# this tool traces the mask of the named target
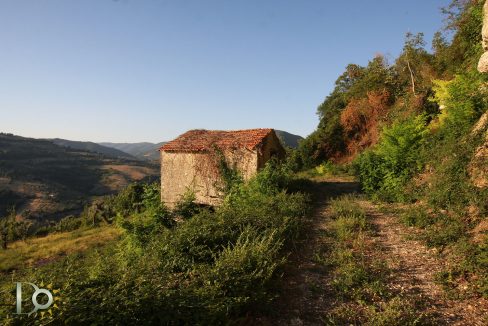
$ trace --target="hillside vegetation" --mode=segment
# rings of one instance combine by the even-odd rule
[[[487,225],[488,202],[487,173],[488,169],[487,140],[488,76],[480,73],[476,70],[478,60],[483,52],[481,45],[482,13],[484,1],[454,1],[446,9],[446,29],[436,34],[432,43],[432,52],[428,51],[422,34],[407,33],[403,51],[394,62],[388,63],[383,56],[376,56],[365,67],[354,64],[348,65],[344,73],[337,79],[335,88],[318,108],[320,120],[317,130],[304,140],[292,158],[296,170],[315,167],[318,172],[345,170],[357,174],[363,190],[372,200],[389,203],[401,217],[403,224],[417,229],[416,236],[429,247],[438,249],[447,261],[442,272],[437,275],[439,282],[454,295],[461,296],[480,295],[488,298],[488,229]]]
[[[284,147],[288,147],[294,149],[296,149],[299,145],[300,141],[303,140],[303,137],[280,130],[275,130],[276,133],[281,142]]]

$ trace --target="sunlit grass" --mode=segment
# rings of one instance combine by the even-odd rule
[[[81,252],[93,247],[102,246],[111,241],[115,240],[121,234],[121,230],[113,226],[106,226],[104,227],[85,229],[81,229],[70,232],[56,233],[50,234],[44,237],[27,239],[26,241],[17,241],[10,244],[7,250],[0,250],[0,272],[16,269],[26,268],[34,265],[38,265],[49,262],[63,256],[77,252]]]

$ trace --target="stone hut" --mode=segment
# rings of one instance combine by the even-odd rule
[[[225,131],[209,130],[191,130],[160,147],[161,163],[161,200],[171,209],[187,192],[191,192],[196,196],[195,201],[200,204],[213,205],[219,205],[222,200],[223,181],[221,177],[221,170],[222,164],[239,172],[245,180],[249,179],[273,157],[284,158],[285,150],[273,129],[252,129],[248,130]]]

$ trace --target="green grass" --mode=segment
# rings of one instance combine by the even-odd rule
[[[358,200],[360,199],[358,195],[345,195],[333,200],[332,199],[330,203],[333,217],[348,216],[354,218],[363,219],[365,216],[365,212],[363,208],[359,205]]]
[[[357,215],[349,214],[347,215],[341,215],[334,221],[333,226],[335,230],[335,235],[339,241],[347,241],[353,239],[357,237],[358,233],[365,231],[369,228],[365,215]]]
[[[346,195],[331,201],[331,208],[333,220],[330,224],[335,245],[331,253],[331,259],[335,267],[334,272],[334,279],[332,284],[337,293],[342,297],[357,300],[364,300],[381,295],[384,291],[384,286],[382,279],[384,273],[385,267],[367,259],[368,253],[373,249],[367,241],[367,234],[371,228],[365,211],[358,202],[359,196]]]
[[[426,207],[412,207],[405,211],[401,216],[402,222],[407,226],[414,226],[422,228],[426,228],[426,227],[431,225],[436,221],[427,211]]]
[[[343,179],[347,179],[353,181],[357,180],[356,179],[350,165],[342,165],[334,164],[329,161],[320,164],[312,168],[298,172],[297,175],[299,178],[316,179],[320,180],[326,178],[337,177]]]
[[[399,297],[395,297],[385,302],[381,302],[379,306],[375,308],[369,307],[367,312],[368,320],[364,325],[377,326],[392,326],[425,325],[429,323],[424,318],[426,317],[422,314],[418,314],[414,303]]]
[[[473,242],[467,237],[462,237],[454,244],[449,246],[449,254],[447,258],[449,262],[444,270],[436,274],[436,280],[443,288],[448,296],[452,298],[462,298],[467,296],[478,295],[488,298],[488,236],[482,242]]]
[[[0,250],[0,272],[4,272],[15,269],[27,268],[49,262],[70,254],[78,252],[82,252],[90,248],[95,247],[102,246],[118,238],[122,231],[114,226],[85,229],[80,229],[70,232],[54,233],[43,237],[35,238],[31,238],[25,241],[17,241],[8,245],[8,250]]]
[[[453,244],[457,241],[464,235],[465,231],[465,227],[463,223],[458,220],[454,219],[450,219],[431,226],[427,228],[423,236],[422,236],[427,246],[432,247],[444,247]]]

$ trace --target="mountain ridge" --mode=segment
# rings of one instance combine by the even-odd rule
[[[159,161],[159,148],[166,143],[165,141],[157,143],[146,142],[130,143],[123,143],[103,142],[97,143],[100,145],[106,147],[110,147],[128,154],[139,159],[153,161]],[[274,129],[277,135],[285,147],[297,148],[299,143],[303,138],[303,137],[284,131]]]
[[[161,146],[167,142],[152,143],[150,142],[124,143],[100,142],[100,145],[116,149],[116,150],[124,152],[132,156],[142,160],[156,161],[159,160],[159,153],[158,151]]]
[[[70,140],[59,138],[55,138],[51,139],[45,139],[50,141],[59,146],[65,147],[77,150],[90,151],[90,152],[99,153],[108,156],[116,158],[137,159],[138,158],[126,152],[117,149],[112,147],[105,146],[101,144],[93,142],[87,141],[78,141]]]

